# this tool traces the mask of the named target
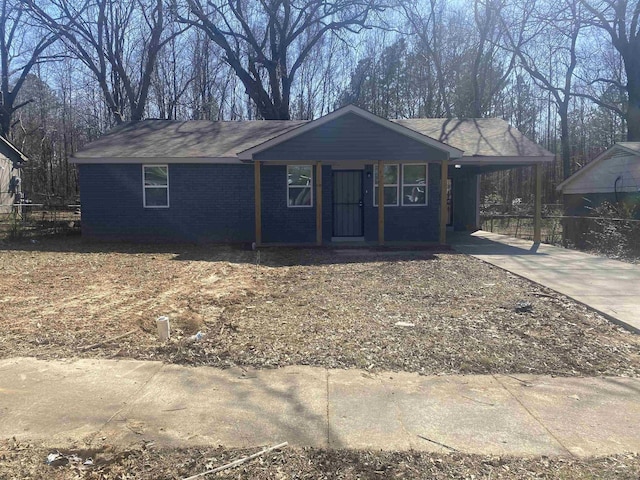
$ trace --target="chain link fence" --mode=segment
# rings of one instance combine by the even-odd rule
[[[27,238],[50,235],[80,232],[80,205],[52,205],[24,203],[13,205],[8,213],[0,213],[0,238],[10,239]]]
[[[635,218],[635,212],[625,211],[614,205],[605,204],[593,209],[591,216],[569,216],[558,214],[559,205],[544,205],[541,228],[542,240],[545,243],[599,253],[616,257],[636,258],[640,257],[640,219]],[[533,240],[534,224],[534,216],[525,208],[520,213],[500,213],[506,210],[501,206],[492,205],[483,209],[481,215],[481,228],[484,230],[527,240]]]

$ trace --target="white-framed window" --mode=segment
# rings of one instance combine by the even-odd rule
[[[169,208],[169,184],[168,165],[142,165],[143,183],[143,204],[144,208]]]
[[[313,207],[313,166],[309,165],[287,165],[287,205],[292,208],[309,207]]]
[[[427,191],[428,181],[428,168],[427,164],[402,164],[402,205],[405,206],[427,205],[428,199]]]
[[[398,206],[399,184],[399,169],[397,164],[384,164],[384,204],[386,206]],[[374,173],[373,204],[374,206],[378,206],[378,169],[375,163],[373,167]]]

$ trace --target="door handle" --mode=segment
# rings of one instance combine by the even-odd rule
[[[359,202],[359,207],[363,207],[363,202],[361,199]]]

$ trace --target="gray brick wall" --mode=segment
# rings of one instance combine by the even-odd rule
[[[314,191],[313,207],[309,208],[288,208],[287,203],[287,179],[286,166],[282,165],[276,166],[263,165],[261,171],[262,215],[262,240],[266,243],[313,243],[316,239],[315,223],[316,215],[316,198],[317,192]],[[314,170],[314,186],[315,184],[315,168]]]
[[[154,242],[252,242],[254,238],[254,190],[252,165],[169,164],[170,208],[150,209],[143,207],[142,179],[142,164],[97,164],[79,166],[82,212],[82,226],[83,236],[100,239]]]
[[[141,164],[98,164],[79,166],[81,193],[83,235],[88,238],[152,242],[254,242],[254,204],[253,165],[221,165],[169,164],[170,209],[143,209]],[[316,191],[313,208],[288,208],[287,200],[286,166],[265,165],[261,173],[263,243],[315,243]],[[437,241],[439,228],[440,168],[439,164],[429,164],[429,205],[422,207],[387,207],[385,211],[385,238],[389,241]],[[373,183],[372,166],[368,165],[364,172],[365,239],[371,241],[377,241],[377,207],[373,207],[372,187]],[[329,242],[332,234],[332,169],[326,165],[322,168],[323,180],[323,241]]]

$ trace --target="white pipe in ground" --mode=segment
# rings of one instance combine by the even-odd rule
[[[166,342],[170,336],[170,329],[169,318],[166,316],[161,316],[156,319],[159,340],[162,342]]]

